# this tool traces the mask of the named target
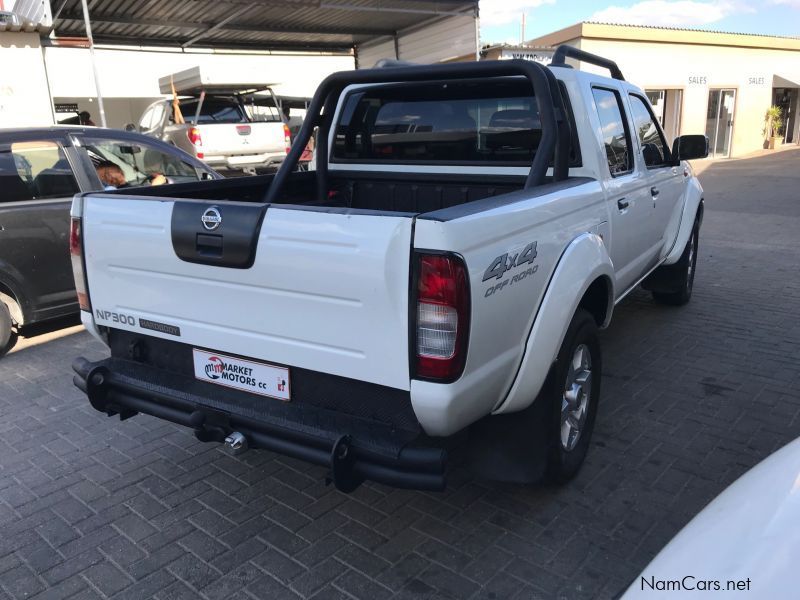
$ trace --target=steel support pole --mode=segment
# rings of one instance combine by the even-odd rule
[[[86,33],[89,43],[90,54],[92,66],[100,116],[100,120],[102,127],[107,127],[106,117],[104,107],[104,103],[101,91],[95,57],[94,47],[89,14],[87,0],[82,0],[82,7]]]

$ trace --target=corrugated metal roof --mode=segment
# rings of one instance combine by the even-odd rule
[[[696,28],[633,24],[617,23],[598,21],[583,21],[582,23],[594,25],[599,25],[616,27],[637,28],[655,30],[681,31],[692,32],[730,35],[762,37],[784,39],[800,39],[800,36],[787,36],[768,34],[736,32],[720,30]]]
[[[235,48],[317,50],[347,50],[356,45],[447,15],[471,13],[477,10],[478,0],[210,0],[89,0],[89,7],[94,43],[112,43],[128,45],[187,45],[203,48]],[[57,37],[85,36],[81,0],[61,0],[54,15],[54,29]]]

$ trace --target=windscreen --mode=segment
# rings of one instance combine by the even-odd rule
[[[530,165],[540,142],[542,133],[537,104],[528,80],[512,78],[478,82],[474,81],[415,84],[395,84],[352,91],[347,97],[337,125],[332,157],[335,162],[384,162],[401,163]]]

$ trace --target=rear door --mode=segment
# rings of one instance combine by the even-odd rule
[[[30,319],[40,320],[61,315],[77,309],[69,252],[69,208],[72,197],[79,189],[61,143],[53,140],[29,139],[0,145],[0,278],[22,295],[31,313]]]
[[[683,203],[681,198],[684,187],[684,171],[670,164],[670,154],[667,143],[659,124],[645,98],[638,94],[630,94],[631,115],[639,146],[640,158],[646,169],[650,183],[650,192],[653,208],[654,218],[650,220],[650,237],[659,244],[658,259],[664,258],[669,251],[677,233]]]
[[[646,172],[635,159],[635,149],[621,94],[616,88],[597,86],[591,86],[599,123],[599,140],[606,156],[608,169],[608,178],[606,182],[606,196],[611,216],[612,237],[609,251],[616,275],[616,288],[621,293],[633,285],[653,265],[657,249],[651,233],[653,210],[650,192],[650,181]]]
[[[195,347],[290,367],[290,377],[296,376],[298,368],[317,371],[409,390],[408,345],[409,264],[412,217],[398,213],[384,214],[304,210],[235,202],[175,201],[143,197],[96,194],[84,198],[83,218],[86,270],[96,323],[181,342]]]

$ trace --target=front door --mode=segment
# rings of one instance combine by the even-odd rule
[[[641,95],[633,93],[629,95],[634,134],[639,146],[639,157],[647,172],[650,183],[649,191],[652,202],[653,216],[648,223],[649,239],[659,245],[658,259],[663,258],[672,246],[679,226],[682,205],[681,196],[684,188],[683,171],[672,164],[670,153],[665,137],[647,100]]]
[[[736,91],[732,89],[711,89],[709,92],[706,133],[709,139],[709,156],[715,158],[726,157],[730,156],[730,150],[734,118],[735,96]]]

